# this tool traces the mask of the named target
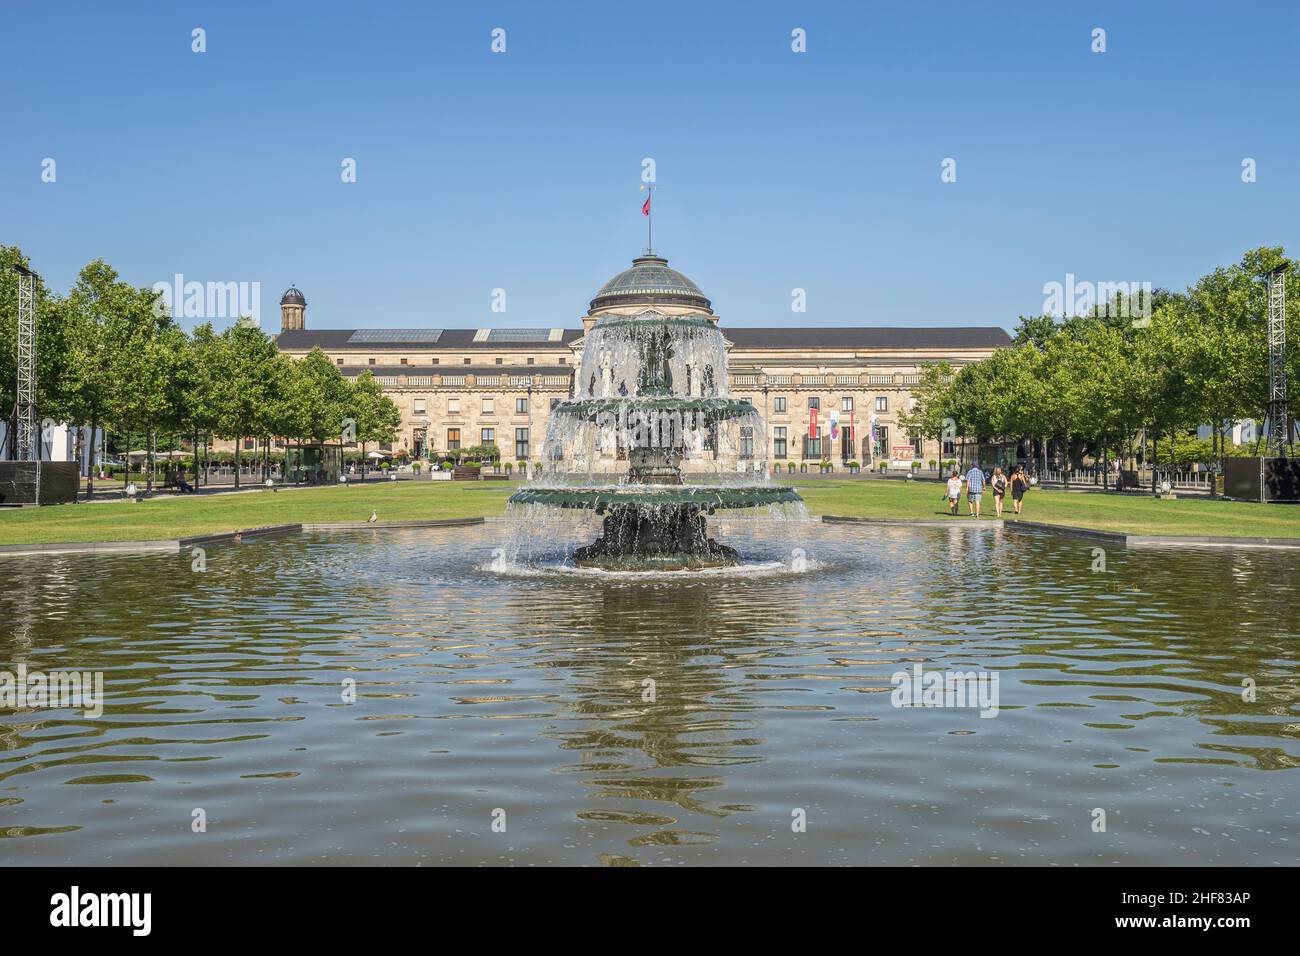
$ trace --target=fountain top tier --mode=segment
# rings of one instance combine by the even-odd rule
[[[584,338],[582,360],[574,389],[577,400],[635,398],[717,399],[727,397],[725,340],[711,317],[698,314],[673,314],[654,307],[631,313],[611,313],[599,318]]]

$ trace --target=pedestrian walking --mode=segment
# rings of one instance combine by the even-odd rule
[[[970,516],[976,518],[980,517],[982,495],[985,482],[985,474],[977,462],[969,471],[966,477],[968,508]]]
[[[1011,489],[1013,501],[1013,507],[1015,515],[1020,515],[1022,507],[1022,500],[1030,485],[1025,472],[1022,468],[1017,468],[1011,479]]]
[[[961,492],[962,484],[962,480],[958,471],[954,469],[950,477],[947,482],[946,494],[948,502],[950,514],[954,516],[958,514],[958,504]]]
[[[996,517],[1001,518],[1003,513],[1005,495],[1008,485],[1008,481],[1002,469],[999,465],[994,470],[990,485],[994,500]]]

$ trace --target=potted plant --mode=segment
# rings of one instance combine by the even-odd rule
[[[796,463],[792,461],[788,463],[788,474],[794,474],[796,470]]]
[[[846,466],[849,470],[851,474],[856,474],[860,472],[861,468],[860,463],[855,460],[851,460],[846,463]]]

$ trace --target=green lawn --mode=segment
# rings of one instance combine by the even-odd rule
[[[1197,536],[1300,537],[1300,507],[1191,498],[1165,501],[1149,496],[1071,493],[1033,488],[1026,494],[1021,516],[1028,520],[1128,533]],[[912,482],[873,480],[818,480],[795,484],[812,514],[862,517],[934,519],[948,517],[944,487],[936,482]],[[992,495],[985,493],[981,509],[986,517],[993,513]],[[960,505],[961,520],[969,521],[964,496]],[[1011,513],[1011,500],[1008,494],[1005,512]]]
[[[381,520],[458,518],[502,514],[505,500],[516,485],[511,482],[377,481],[365,484],[197,496],[164,495],[137,503],[125,501],[0,510],[0,545],[60,542],[168,539],[267,525],[367,520],[373,509]]]
[[[140,503],[118,502],[0,510],[0,544],[157,539],[169,539],[264,525],[365,520],[374,509],[380,520],[431,519],[501,515],[516,482],[376,482],[364,485],[203,496],[163,496]],[[1025,497],[1024,518],[1043,522],[1143,534],[1300,537],[1300,507],[1186,499],[1165,502],[1153,498],[1070,493],[1034,489]],[[795,483],[813,515],[927,519],[947,518],[942,486],[932,482],[808,479]],[[993,513],[991,495],[984,498],[985,514]]]

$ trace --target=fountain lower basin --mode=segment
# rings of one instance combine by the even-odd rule
[[[603,516],[601,537],[573,553],[574,565],[622,571],[657,571],[714,568],[735,565],[741,558],[736,550],[709,537],[705,517],[719,509],[750,508],[801,501],[792,488],[766,485],[744,486],[655,485],[641,484],[600,487],[531,487],[520,490],[509,498],[511,505],[537,504],[560,508],[592,510]]]

